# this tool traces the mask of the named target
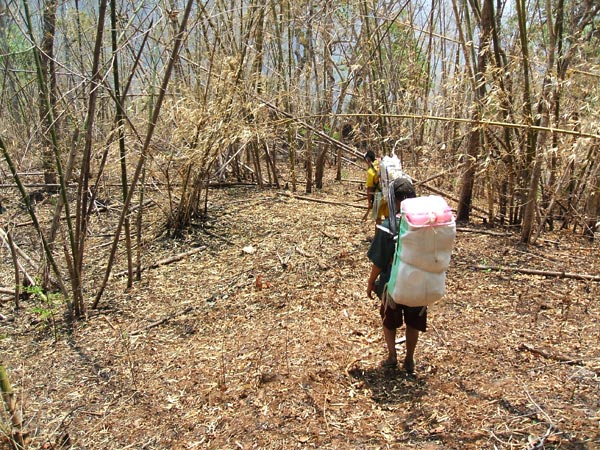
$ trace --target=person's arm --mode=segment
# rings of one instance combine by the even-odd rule
[[[366,183],[367,199],[368,205],[368,209],[371,209],[373,207],[374,191],[374,169],[371,167],[367,169]]]
[[[375,282],[378,276],[381,272],[382,271],[379,267],[374,264],[372,264],[371,270],[368,281],[367,288],[367,295],[370,299],[371,298],[374,291],[374,288]]]
[[[367,195],[368,209],[371,209],[373,206],[374,191],[373,187],[367,187]]]

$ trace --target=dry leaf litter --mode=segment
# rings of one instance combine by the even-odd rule
[[[475,269],[475,264],[599,275],[598,245],[566,232],[545,235],[538,245],[520,248],[517,236],[506,233],[486,234],[486,228],[472,224],[472,232],[459,231],[447,280],[447,297],[430,309],[429,330],[419,338],[416,376],[378,367],[385,354],[376,300],[366,297],[368,239],[373,233],[373,222],[362,220],[364,209],[350,207],[347,203],[361,204],[358,184],[328,182],[324,190],[307,196],[344,204],[310,202],[283,195],[281,191],[239,187],[210,191],[209,220],[177,241],[160,237],[165,212],[155,206],[145,212],[143,266],[195,249],[199,250],[182,260],[143,271],[141,280],[127,290],[125,276],[113,276],[97,310],[90,310],[88,320],[77,322],[70,334],[60,330],[56,343],[50,324],[36,319],[32,300],[24,300],[17,314],[10,296],[2,298],[0,347],[29,435],[29,448],[132,449],[286,449],[291,448],[358,449],[414,448],[419,449],[600,449],[600,311],[598,282]],[[95,213],[90,226],[89,264],[86,268],[90,303],[101,280],[118,209]],[[3,247],[0,286],[14,284],[10,254]],[[38,245],[26,226],[13,231],[24,250]],[[125,254],[119,250],[115,273],[126,268]],[[164,201],[165,192],[154,192],[157,202]]]

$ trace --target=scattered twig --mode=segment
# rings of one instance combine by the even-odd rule
[[[475,233],[484,234],[488,235],[504,237],[511,236],[511,234],[509,233],[496,232],[487,230],[476,229],[470,228],[461,227],[457,227],[456,229],[457,231]]]
[[[134,336],[142,333],[151,329],[159,326],[179,316],[187,314],[193,311],[194,307],[190,305],[181,311],[175,312],[161,319],[151,323],[147,325],[144,329],[140,330],[136,330],[130,333],[129,332],[130,336]]]
[[[283,269],[287,269],[289,262],[293,252],[293,248],[286,253],[285,257],[282,257],[277,251],[276,254],[281,264],[283,268]]]
[[[308,258],[312,258],[315,256],[306,252],[302,249],[300,247],[296,246],[295,249],[296,252],[301,255]]]
[[[343,202],[340,202],[328,200],[313,198],[304,196],[300,196],[284,192],[280,192],[278,195],[284,196],[299,200],[311,201],[314,202],[334,205],[341,206],[348,206],[361,209],[367,209],[367,205],[361,205]]]
[[[546,349],[541,348],[537,348],[529,344],[523,343],[519,346],[519,350],[524,351],[528,351],[532,353],[543,357],[547,359],[551,359],[557,361],[562,362],[569,365],[575,365],[579,366],[584,365],[583,360],[576,359],[571,357],[553,353]]]
[[[539,411],[546,419],[548,424],[548,427],[545,433],[530,444],[529,450],[539,450],[545,448],[544,444],[546,440],[556,429],[551,418],[533,399],[527,389],[524,390],[527,396],[530,401]]]
[[[167,258],[158,261],[152,264],[141,268],[140,272],[148,270],[157,268],[163,265],[167,265],[181,260],[187,257],[204,250],[208,247],[202,246],[180,254]],[[124,276],[128,274],[127,270],[114,274],[114,277],[120,277]]]
[[[221,240],[225,242],[230,245],[236,245],[235,243],[219,235],[213,233],[209,231],[205,228],[203,228],[202,231],[206,234],[210,236]]]
[[[328,238],[336,240],[339,240],[340,237],[327,232],[323,230],[321,230],[321,233]]]
[[[567,278],[585,280],[600,282],[600,276],[589,275],[585,274],[580,274],[557,271],[551,271],[532,269],[520,268],[516,268],[501,266],[473,265],[472,268],[482,270],[490,270],[497,271],[514,272],[535,275],[547,276],[561,278]]]

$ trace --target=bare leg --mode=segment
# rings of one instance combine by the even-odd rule
[[[414,354],[415,350],[418,340],[419,335],[419,331],[407,325],[406,328],[406,354],[405,358],[404,367],[408,372],[414,372]]]
[[[383,325],[383,329],[384,339],[387,347],[388,353],[388,359],[385,361],[391,364],[396,364],[397,360],[397,355],[395,343],[396,335],[396,329],[389,329]]]

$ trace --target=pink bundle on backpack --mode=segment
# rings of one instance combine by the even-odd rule
[[[406,199],[402,202],[401,211],[409,225],[414,227],[433,226],[447,225],[453,223],[454,219],[452,211],[444,199],[439,196],[429,196],[425,197],[419,197]]]

